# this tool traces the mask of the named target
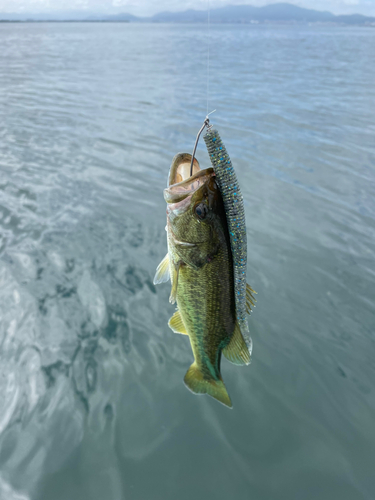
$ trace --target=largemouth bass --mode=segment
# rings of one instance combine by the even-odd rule
[[[168,186],[164,191],[164,197],[167,203],[167,225],[168,253],[158,267],[154,280],[155,284],[171,280],[171,287],[170,303],[177,303],[177,310],[169,321],[169,326],[175,333],[188,334],[195,360],[185,375],[184,382],[193,393],[210,395],[228,407],[233,407],[221,375],[220,368],[222,352],[233,363],[239,365],[251,363],[249,348],[243,336],[236,308],[235,285],[235,274],[230,237],[224,204],[213,167],[201,171],[198,161],[194,158],[193,175],[190,176],[191,154],[181,153],[174,157],[169,174]],[[248,313],[253,302],[252,290],[247,284],[245,301]]]

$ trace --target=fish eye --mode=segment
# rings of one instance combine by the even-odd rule
[[[195,212],[198,218],[201,220],[205,219],[208,213],[208,208],[206,204],[202,203],[199,203],[195,208]]]

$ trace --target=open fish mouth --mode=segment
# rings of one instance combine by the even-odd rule
[[[199,162],[195,158],[193,165],[193,175],[190,177],[191,154],[187,153],[179,153],[173,158],[169,173],[168,186],[164,191],[164,199],[169,204],[174,204],[179,203],[189,197],[207,181],[211,177],[215,175],[212,167],[204,170],[200,170]],[[188,206],[188,202],[182,205],[184,205]]]
[[[174,156],[169,172],[168,181],[168,186],[180,183],[183,181],[187,180],[190,176],[191,163],[192,155],[188,153],[179,153]],[[201,170],[198,160],[194,157],[192,176]]]

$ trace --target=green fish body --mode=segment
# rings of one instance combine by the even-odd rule
[[[177,303],[177,310],[170,320],[169,325],[175,333],[188,334],[195,360],[185,375],[184,382],[191,391],[197,394],[208,394],[227,406],[233,407],[221,376],[220,365],[222,352],[232,363],[239,364],[250,364],[250,353],[242,335],[236,312],[236,304],[234,288],[234,271],[231,244],[223,201],[213,168],[200,170],[198,162],[194,160],[193,174],[190,178],[190,168],[191,154],[177,154],[173,160],[169,177],[169,186],[164,192],[167,208],[168,253],[159,266],[154,280],[155,284],[167,281],[170,276],[172,286],[170,298],[171,303]],[[248,298],[251,294],[251,290],[248,286]]]

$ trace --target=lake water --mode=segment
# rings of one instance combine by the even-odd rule
[[[375,302],[375,63],[375,30],[370,28],[246,26],[211,26],[209,110],[231,157],[245,198],[248,236],[248,281],[258,293],[256,309],[248,320],[254,346],[252,365],[239,368],[223,360],[222,373],[235,408],[231,411],[210,398],[194,396],[183,386],[183,378],[193,359],[187,337],[173,334],[166,324],[175,309],[168,303],[169,285],[152,286],[156,266],[166,253],[165,204],[162,194],[172,157],[179,151],[192,152],[195,136],[206,115],[207,32],[205,26],[118,24],[45,24],[0,24],[0,500],[187,500],[196,499],[237,500],[373,500],[375,493]],[[196,155],[205,168],[209,164],[203,141]]]

